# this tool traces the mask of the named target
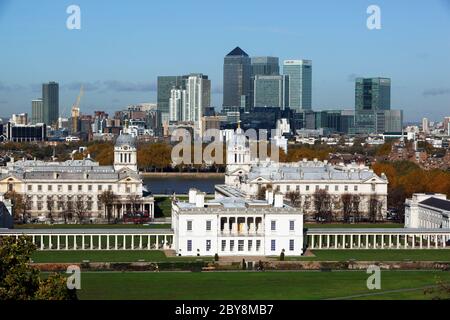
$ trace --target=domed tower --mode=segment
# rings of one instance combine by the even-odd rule
[[[251,157],[251,152],[248,139],[239,125],[239,126],[232,138],[227,143],[227,156],[226,171],[225,182],[230,185],[239,184],[240,178],[249,172],[252,164]]]
[[[115,144],[114,151],[114,168],[117,172],[123,169],[128,169],[133,171],[138,172],[137,161],[137,155],[136,140],[131,134],[125,133],[121,133],[117,139]]]

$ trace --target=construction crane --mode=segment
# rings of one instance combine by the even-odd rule
[[[80,102],[82,97],[84,93],[84,88],[82,84],[80,90],[80,91],[76,101],[74,105],[73,104],[71,112],[72,124],[72,133],[78,133],[79,131],[79,127],[80,107]]]

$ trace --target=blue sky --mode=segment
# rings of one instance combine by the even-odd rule
[[[156,101],[156,79],[158,75],[171,75],[199,72],[209,75],[212,81],[214,106],[221,106],[223,56],[239,45],[250,55],[275,55],[282,59],[301,58],[313,60],[313,109],[354,108],[354,77],[359,76],[383,76],[392,78],[392,108],[404,108],[406,121],[417,120],[423,117],[439,120],[450,112],[450,0],[389,0],[358,0],[346,1],[324,0],[309,1],[299,0],[288,1],[242,0],[238,1],[194,0],[152,1],[146,0],[70,0],[0,0],[0,115],[6,116],[14,112],[30,112],[32,99],[41,97],[40,83],[53,80],[58,81],[61,87],[60,109],[67,112],[75,100],[82,82],[85,86],[86,92],[81,104],[82,111],[88,113],[97,110],[113,111],[134,103]],[[381,7],[382,30],[369,31],[366,26],[367,8],[372,3]],[[66,25],[66,9],[71,3],[81,7],[81,30],[67,30]]]

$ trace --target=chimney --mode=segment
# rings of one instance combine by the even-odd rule
[[[193,188],[189,189],[189,203],[191,204],[195,204],[196,202],[197,189]]]
[[[269,189],[267,189],[266,192],[266,200],[270,206],[271,205],[272,205],[274,201],[274,197],[273,190]]]
[[[195,199],[195,203],[197,208],[203,208],[205,203],[205,193],[201,192],[197,192]]]
[[[275,195],[274,207],[277,208],[282,208],[284,203],[284,197],[282,193],[278,192]]]

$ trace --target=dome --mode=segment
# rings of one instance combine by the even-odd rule
[[[121,147],[126,145],[132,147],[136,147],[136,140],[132,135],[128,134],[122,134],[118,136],[118,137],[115,144],[115,147]]]

